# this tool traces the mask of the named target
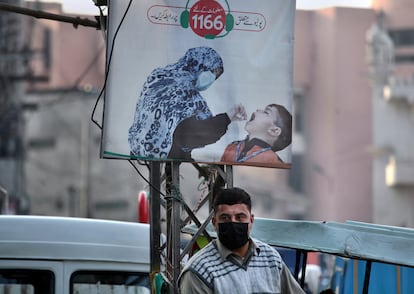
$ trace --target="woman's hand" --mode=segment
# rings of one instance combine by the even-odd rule
[[[247,114],[245,109],[243,105],[241,104],[235,104],[230,110],[226,112],[231,121],[239,121],[246,120],[247,118]]]

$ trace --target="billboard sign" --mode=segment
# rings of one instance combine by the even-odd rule
[[[287,0],[234,1],[222,0],[175,1],[171,0],[144,0],[136,1],[118,0],[109,2],[108,22],[107,79],[105,93],[102,151],[103,158],[117,158],[164,161],[168,160],[222,164],[247,165],[280,168],[289,168],[291,159],[293,75],[294,23],[295,1]]]

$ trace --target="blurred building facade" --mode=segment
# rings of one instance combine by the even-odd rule
[[[93,28],[80,26],[76,28],[70,23],[35,18],[5,11],[1,16],[2,23],[10,24],[12,18],[18,20],[19,28],[9,26],[9,32],[2,34],[6,40],[0,44],[11,44],[10,31],[14,29],[17,39],[22,40],[11,49],[18,53],[26,50],[30,55],[16,54],[21,60],[25,56],[21,71],[27,72],[25,79],[19,82],[20,102],[16,101],[17,89],[10,95],[11,87],[15,85],[11,79],[5,81],[8,92],[0,91],[13,104],[20,106],[18,123],[23,127],[18,134],[7,125],[2,124],[1,142],[2,146],[15,146],[16,143],[6,136],[13,134],[22,142],[18,154],[9,152],[1,158],[0,183],[8,192],[9,199],[8,212],[22,214],[78,216],[125,220],[137,220],[136,200],[139,190],[145,187],[145,182],[141,181],[135,172],[126,162],[102,160],[99,157],[100,143],[100,129],[91,122],[91,114],[103,84],[105,72],[105,43],[102,32]],[[55,3],[42,3],[38,1],[24,2],[9,1],[11,5],[63,15],[61,4]],[[102,119],[102,100],[97,105],[95,120],[99,123]],[[22,167],[13,173],[9,173],[11,162],[15,168]],[[11,111],[2,107],[6,105],[2,100],[1,110],[10,115]],[[79,16],[93,20],[93,16]],[[10,66],[4,67],[12,74]],[[32,106],[21,109],[26,105]]]
[[[344,221],[348,219],[400,226],[414,227],[414,144],[413,72],[414,68],[414,20],[408,11],[414,11],[414,2],[404,0],[373,0],[373,9],[331,8],[314,11],[298,11],[296,17],[295,84],[302,95],[305,144],[304,150],[303,179],[304,190],[311,203],[309,218],[319,220],[333,220]]]
[[[302,175],[304,190],[311,203],[308,218],[318,220],[331,220],[344,221],[348,219],[400,226],[414,227],[414,173],[413,169],[414,149],[414,116],[412,83],[414,67],[414,21],[408,11],[414,11],[413,1],[397,0],[373,0],[373,9],[330,8],[313,11],[297,11],[296,20],[295,83],[303,100],[301,110],[304,123],[304,147]]]
[[[27,43],[22,34],[24,24],[21,18],[17,15],[4,12],[0,10],[0,175],[0,187],[2,192],[0,192],[0,209],[2,213],[13,213],[20,208],[22,210],[28,210],[28,197],[25,193],[24,163],[23,158],[23,147],[24,127],[22,123],[22,113],[25,106],[23,102],[24,92],[23,83],[28,79],[30,79],[26,64],[30,54],[27,49]],[[20,4],[20,1],[1,1],[5,4]]]
[[[345,8],[336,7],[312,11],[296,11],[295,68],[295,85],[298,90],[298,100],[300,115],[303,122],[304,153],[298,156],[301,161],[301,174],[304,192],[310,201],[308,218],[316,220],[334,220],[343,221],[349,219],[364,221],[372,221],[372,211],[371,158],[365,149],[371,144],[372,124],[371,94],[365,57],[365,33],[374,20],[374,11],[367,9]]]
[[[245,188],[255,196],[256,215],[262,217],[341,221],[353,220],[414,227],[414,111],[413,105],[414,37],[414,21],[409,12],[414,10],[414,3],[410,0],[373,0],[373,9],[345,8],[335,7],[309,11],[297,10],[295,29],[295,75],[293,165],[291,171],[248,167],[234,167],[234,184]],[[34,74],[50,76],[47,83],[29,83],[26,101],[38,105],[37,111],[25,112],[25,190],[30,200],[31,214],[74,215],[135,220],[136,193],[148,186],[125,161],[98,159],[100,130],[88,120],[104,79],[105,45],[101,31],[90,28],[73,29],[73,25],[37,19],[32,25],[32,48],[48,48],[47,59],[31,59],[31,68]],[[200,181],[196,171],[189,165],[182,164],[182,195],[188,195],[190,203],[196,205],[201,192],[197,189]],[[60,4],[42,4],[41,9],[62,14]],[[87,209],[77,203],[86,197],[88,201]],[[5,173],[0,170],[0,180],[6,178]],[[40,4],[34,1],[29,7]],[[102,113],[98,107],[97,117]]]
[[[370,63],[373,92],[372,106],[373,112],[373,145],[374,149],[373,164],[373,220],[378,223],[414,227],[414,97],[414,20],[410,11],[414,11],[414,2],[405,0],[391,1],[382,0],[373,2],[374,9],[378,12],[376,26],[370,29],[377,30],[376,37],[372,54],[380,55]]]

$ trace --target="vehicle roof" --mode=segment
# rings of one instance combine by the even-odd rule
[[[62,217],[36,216],[1,216],[0,217],[0,258],[31,259],[66,260],[109,261],[150,264],[149,250],[150,246],[149,235],[149,225],[137,223],[105,220]]]
[[[286,220],[259,218],[255,218],[251,236],[273,246],[277,246],[308,251],[328,253],[349,258],[369,260],[414,267],[414,229],[365,223],[363,222],[348,221],[344,223],[334,222],[303,221],[295,220]],[[182,232],[193,234],[197,233],[197,228],[194,224],[184,228]],[[211,223],[207,227],[207,232],[213,237],[217,237]]]

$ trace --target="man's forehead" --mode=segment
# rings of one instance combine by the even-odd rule
[[[245,212],[249,212],[248,206],[246,204],[242,203],[238,204],[232,204],[234,205],[222,204],[218,205],[217,210],[216,212],[221,214],[222,213],[232,213]]]

